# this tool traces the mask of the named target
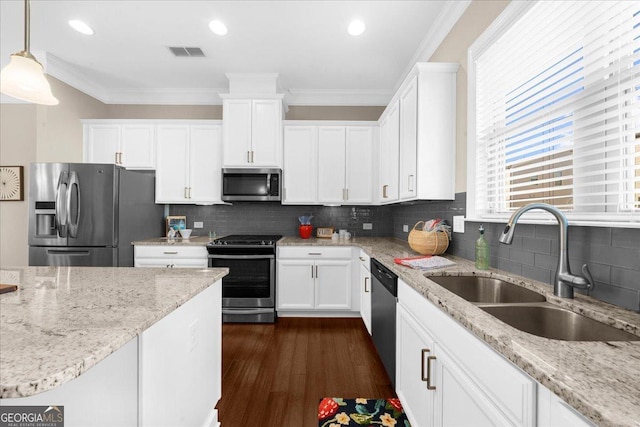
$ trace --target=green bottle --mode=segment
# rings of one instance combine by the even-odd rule
[[[480,235],[475,244],[475,264],[476,268],[481,270],[485,270],[489,269],[489,264],[490,248],[488,243],[484,235],[484,229],[482,224],[479,229]]]

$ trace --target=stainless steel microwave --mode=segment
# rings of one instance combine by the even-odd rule
[[[222,200],[231,202],[236,201],[281,201],[281,170],[273,168],[264,168],[260,169],[248,168],[222,168]]]

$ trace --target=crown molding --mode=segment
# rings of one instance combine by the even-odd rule
[[[42,52],[37,55],[47,74],[92,97],[104,103],[107,103],[108,91],[103,87],[94,83],[90,77],[80,71],[72,65],[50,53],[46,52]]]
[[[222,101],[220,94],[228,92],[228,88],[163,88],[161,89],[115,89],[110,91],[109,95],[103,102],[110,104],[129,104],[152,105],[222,105]]]
[[[285,91],[285,99],[289,105],[314,106],[385,106],[393,96],[394,92],[386,90],[331,90],[309,89],[289,89]]]
[[[463,1],[457,1],[447,2],[439,14],[434,23],[409,62],[405,70],[394,87],[394,92],[398,90],[405,79],[409,74],[417,62],[427,62],[431,57],[471,3],[471,0],[465,0]]]

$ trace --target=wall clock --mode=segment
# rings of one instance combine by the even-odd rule
[[[23,177],[23,166],[0,166],[0,201],[20,201],[24,200]]]

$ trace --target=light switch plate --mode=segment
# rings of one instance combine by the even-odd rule
[[[193,224],[194,229],[199,229],[203,228],[203,222],[194,222],[194,226]]]
[[[409,229],[408,225],[404,224],[406,225],[403,225],[403,232],[408,232],[409,230]]]
[[[373,228],[373,224],[371,223],[363,223],[363,230],[372,230]]]
[[[462,215],[458,216],[453,216],[453,232],[460,233],[464,233],[464,220],[466,218]]]

